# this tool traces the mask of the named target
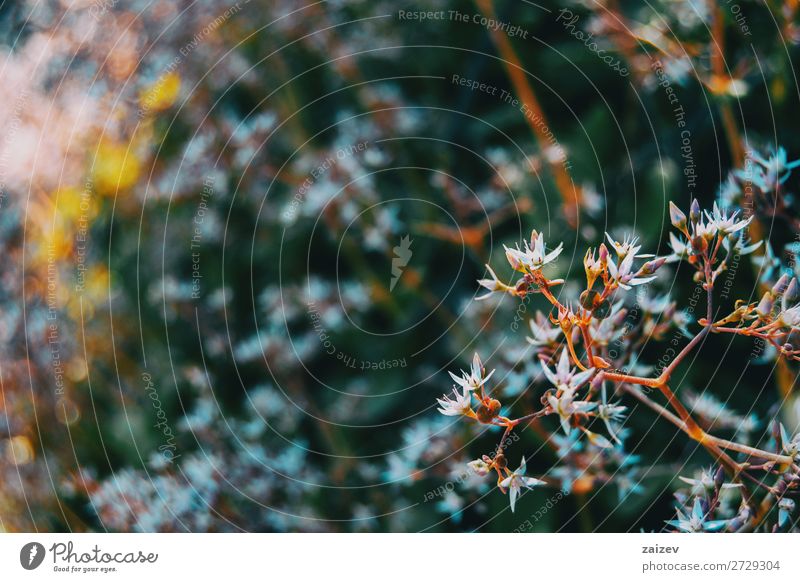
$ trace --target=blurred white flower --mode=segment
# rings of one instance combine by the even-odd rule
[[[519,468],[513,472],[499,483],[500,488],[508,489],[509,492],[510,506],[513,513],[515,509],[516,500],[519,495],[522,488],[530,489],[536,486],[545,485],[544,481],[531,477],[525,476],[526,468],[526,462],[523,456]]]

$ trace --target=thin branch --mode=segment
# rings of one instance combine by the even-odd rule
[[[544,158],[550,159],[546,151],[552,147],[553,135],[542,108],[527,77],[520,60],[507,35],[499,29],[490,29],[490,35],[499,52],[516,94],[529,113],[524,116],[534,135]],[[551,159],[550,168],[555,180],[556,186],[563,200],[565,216],[571,227],[576,228],[581,195],[568,174],[562,159]],[[487,19],[497,20],[492,0],[475,0],[476,5]]]

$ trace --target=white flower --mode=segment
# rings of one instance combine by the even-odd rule
[[[726,237],[723,241],[723,247],[729,252],[741,256],[747,255],[752,253],[759,248],[763,244],[763,240],[750,244],[746,236],[739,236],[735,238],[735,242],[731,246],[730,238]]]
[[[583,429],[586,435],[591,443],[599,448],[606,449],[612,449],[614,445],[604,436],[593,432],[586,429]]]
[[[462,376],[460,378],[451,372],[448,372],[453,380],[460,386],[466,390],[475,390],[479,388],[491,377],[495,370],[486,375],[480,358],[476,351],[474,355],[470,373],[461,371]]]
[[[792,308],[784,309],[780,312],[778,318],[781,323],[789,327],[794,328],[798,327],[800,324],[800,303]]]
[[[488,463],[481,459],[477,459],[467,463],[468,467],[475,473],[479,476],[484,477],[490,473],[490,467]]]
[[[713,473],[713,469],[702,469],[698,478],[688,478],[681,476],[677,478],[691,486],[691,494],[695,496],[705,495],[715,489],[715,481]],[[730,489],[742,487],[742,484],[728,483],[723,483],[720,489]]]
[[[535,318],[529,319],[529,324],[533,337],[526,337],[526,340],[532,345],[538,347],[549,345],[558,339],[562,332],[560,327],[552,325],[547,317],[540,311],[536,311]]]
[[[675,304],[670,298],[669,294],[653,297],[641,293],[637,295],[637,300],[643,311],[650,314],[658,315],[674,308]]]
[[[521,461],[520,467],[499,483],[500,488],[505,488],[509,490],[510,506],[513,513],[515,509],[516,500],[522,488],[530,489],[536,486],[545,484],[545,482],[535,478],[525,476],[526,465],[524,456]]]
[[[443,395],[443,398],[437,400],[440,406],[437,410],[444,415],[451,416],[466,415],[471,409],[471,393],[469,389],[465,388],[463,390],[463,394],[459,394],[457,389],[454,389],[453,393],[455,398],[452,401],[447,395]]]
[[[549,393],[547,397],[548,402],[552,408],[560,417],[562,427],[568,435],[571,430],[569,420],[572,415],[579,412],[588,412],[594,409],[598,404],[584,401],[575,401],[575,391],[583,385],[593,374],[596,369],[592,368],[576,374],[574,370],[570,368],[570,360],[566,349],[563,349],[555,373],[542,362],[542,367],[546,377],[558,390],[557,394]]]
[[[800,433],[796,434],[793,438],[789,439],[789,434],[781,422],[780,427],[781,438],[783,446],[783,451],[794,459],[798,458],[800,455]]]
[[[785,182],[790,176],[792,170],[800,166],[800,160],[796,160],[792,162],[788,162],[787,154],[784,148],[780,147],[775,153],[766,160],[756,153],[751,154],[752,159],[761,167],[756,167],[755,177],[748,177],[747,171],[740,171],[736,173],[743,179],[752,181],[760,189],[765,192],[772,191]]]
[[[739,231],[748,226],[753,219],[752,216],[744,220],[736,220],[740,211],[734,211],[729,217],[724,210],[720,210],[716,202],[713,203],[712,215],[705,211],[706,216],[712,226],[723,235],[729,235]]]
[[[633,286],[644,284],[654,280],[656,276],[639,277],[644,274],[649,275],[664,263],[667,259],[659,259],[647,263],[637,272],[633,273],[633,263],[635,256],[632,252],[626,255],[621,260],[619,266],[611,259],[608,260],[608,271],[612,278],[624,289],[629,289]],[[637,249],[640,247],[632,247]]]
[[[452,491],[447,491],[442,500],[436,504],[436,509],[440,512],[444,514],[450,515],[454,522],[460,521],[461,517],[461,511],[465,501],[457,494]]]
[[[718,232],[718,228],[714,222],[711,222],[707,224],[702,220],[701,220],[695,224],[693,229],[693,233],[695,237],[705,238],[706,240],[710,240],[716,236]]]
[[[629,256],[643,258],[648,257],[652,257],[652,255],[638,255],[640,248],[641,250],[641,245],[637,245],[639,238],[626,233],[623,242],[615,241],[607,231],[606,234],[606,238],[614,249],[620,260],[622,260]]]
[[[547,378],[558,390],[569,391],[573,391],[583,385],[594,374],[594,367],[576,374],[574,370],[570,366],[569,354],[567,349],[563,349],[558,364],[554,373],[543,361],[541,365],[544,373]]]
[[[476,300],[482,300],[487,298],[497,291],[507,292],[513,288],[501,282],[491,267],[487,263],[486,267],[490,274],[491,279],[481,279],[477,281],[479,285],[489,290],[489,293],[479,297],[476,297]]]
[[[694,503],[692,510],[689,515],[684,514],[679,508],[677,511],[678,519],[665,522],[681,531],[692,533],[704,531],[712,532],[721,530],[729,523],[725,520],[720,520],[708,521],[707,516],[703,510],[701,498],[696,497]]]
[[[623,415],[628,407],[615,404],[609,404],[607,400],[607,392],[604,384],[602,392],[602,403],[597,408],[597,417],[603,420],[610,435],[615,442],[619,443],[620,441],[616,433],[617,423],[621,423],[624,419]]]
[[[555,412],[559,415],[562,428],[568,435],[572,429],[569,421],[571,416],[576,413],[585,413],[597,408],[597,403],[585,401],[574,401],[575,394],[573,390],[569,389],[563,391],[558,397],[551,392],[547,396],[548,402]]]
[[[782,309],[786,309],[789,303],[793,302],[797,300],[800,293],[799,286],[796,278],[792,277],[789,281],[787,285],[782,290],[782,296],[781,301]]]
[[[731,174],[720,186],[718,193],[718,197],[724,207],[728,207],[732,206],[742,193],[738,183],[734,176]]]
[[[555,249],[548,253],[545,251],[544,236],[533,229],[529,245],[528,241],[523,241],[524,250],[519,249],[518,245],[514,250],[504,245],[506,256],[511,266],[516,270],[522,272],[530,272],[539,270],[545,265],[556,259],[561,253],[563,249],[563,243],[560,243]]]
[[[669,235],[669,244],[672,250],[672,254],[667,257],[667,262],[672,262],[679,261],[689,256],[691,251],[689,243],[677,237],[674,233],[670,232]]]

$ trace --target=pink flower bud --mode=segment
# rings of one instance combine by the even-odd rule
[[[599,259],[601,263],[601,264],[605,265],[607,262],[609,256],[609,252],[607,248],[604,243],[601,243],[601,244],[599,248]]]
[[[773,295],[782,295],[788,286],[789,282],[789,277],[785,272],[772,287],[772,291]]]
[[[797,279],[793,277],[789,283],[784,291],[782,300],[784,308],[785,309],[791,304],[796,302],[800,296],[800,289],[798,285]]]
[[[669,207],[670,219],[673,226],[681,230],[685,229],[687,222],[686,215],[670,200]]]
[[[764,293],[764,294],[756,309],[757,314],[762,318],[766,318],[771,313],[774,306],[774,297],[769,291]]]
[[[692,224],[695,225],[701,220],[702,216],[700,207],[699,203],[697,199],[693,199],[690,209],[690,215],[689,217]]]
[[[507,248],[506,251],[506,257],[511,267],[515,270],[519,270],[521,263],[516,257],[512,250]]]
[[[652,275],[654,273],[661,267],[666,263],[666,257],[660,257],[647,262],[641,267],[638,276]]]

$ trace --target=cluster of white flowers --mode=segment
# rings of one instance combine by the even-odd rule
[[[738,254],[742,255],[751,253],[761,246],[762,241],[752,244],[747,244],[747,239],[743,232],[753,220],[753,216],[746,218],[739,218],[740,213],[737,209],[729,214],[715,202],[711,214],[707,211],[701,212],[697,199],[692,201],[688,221],[686,215],[672,202],[670,202],[670,218],[673,226],[684,235],[685,239],[670,233],[670,246],[673,252],[666,259],[671,262],[687,259],[695,262],[709,247],[716,257],[715,240],[727,250],[729,255],[734,251]]]

